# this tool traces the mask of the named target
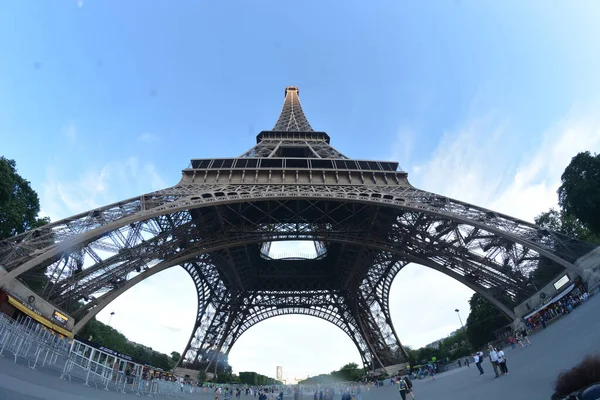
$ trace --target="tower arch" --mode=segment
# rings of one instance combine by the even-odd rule
[[[44,271],[50,280],[40,294],[51,303],[67,308],[83,303],[77,329],[120,294],[159,271],[180,264],[193,278],[200,301],[194,333],[184,351],[208,367],[213,360],[205,358],[215,350],[227,352],[244,331],[273,313],[273,309],[320,312],[351,335],[366,366],[378,368],[407,361],[389,314],[389,290],[394,277],[406,263],[413,262],[438,270],[482,294],[513,318],[512,306],[534,293],[529,278],[533,270],[551,263],[582,273],[575,262],[594,247],[500,213],[415,188],[396,162],[350,159],[331,146],[329,134],[313,130],[300,106],[297,87],[287,87],[282,111],[273,130],[260,132],[252,149],[236,158],[193,159],[177,185],[73,216],[0,242],[0,263],[7,273],[0,277],[0,286],[31,271]],[[327,250],[323,257],[310,260],[270,260],[259,249],[266,243],[286,240],[309,240],[321,243]],[[325,309],[318,311],[310,301],[322,298]]]

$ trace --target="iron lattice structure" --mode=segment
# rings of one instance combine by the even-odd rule
[[[216,350],[227,354],[240,336],[253,325],[271,317],[288,314],[303,314],[325,319],[343,330],[355,344],[366,367],[375,369],[404,362],[408,359],[390,317],[389,296],[393,278],[407,264],[413,262],[435,269],[459,281],[486,297],[512,319],[514,306],[538,291],[531,273],[550,266],[569,267],[593,247],[512,217],[412,187],[397,163],[349,159],[332,147],[327,133],[314,131],[302,111],[296,87],[287,87],[282,112],[273,130],[258,133],[256,146],[237,158],[219,159],[193,159],[177,185],[129,199],[62,220],[0,242],[0,263],[8,272],[0,281],[44,273],[50,280],[38,294],[57,306],[73,311],[79,319],[76,331],[120,294],[154,274],[174,266],[181,266],[191,275],[198,293],[198,311],[193,332],[184,352],[185,361],[209,369],[215,362]],[[313,241],[316,254],[311,258],[272,259],[269,249],[273,241]]]

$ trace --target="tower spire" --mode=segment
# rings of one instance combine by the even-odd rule
[[[312,132],[313,130],[306,117],[302,109],[299,99],[299,89],[295,86],[288,86],[285,90],[285,101],[280,115],[273,129],[275,131],[287,131]]]

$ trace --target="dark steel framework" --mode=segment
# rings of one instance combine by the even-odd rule
[[[287,87],[282,112],[273,130],[258,133],[256,146],[236,159],[193,159],[177,185],[86,212],[0,242],[0,263],[7,271],[0,283],[26,275],[47,274],[50,282],[38,293],[53,304],[77,313],[79,329],[121,293],[150,276],[172,266],[182,266],[194,280],[198,295],[198,312],[194,329],[184,352],[185,361],[209,369],[215,362],[215,350],[228,353],[238,338],[252,326],[267,318],[288,314],[303,314],[325,319],[342,329],[355,344],[366,367],[375,369],[405,362],[407,357],[390,317],[389,294],[393,278],[408,263],[417,263],[440,271],[483,295],[513,319],[513,307],[537,291],[531,280],[532,271],[552,264],[571,269],[578,258],[593,248],[589,245],[514,218],[413,187],[397,163],[350,159],[331,147],[328,134],[314,131],[302,111],[296,87]],[[305,240],[315,242],[315,258],[272,259],[268,249],[273,241]]]

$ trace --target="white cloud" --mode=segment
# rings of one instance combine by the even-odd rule
[[[489,206],[494,209],[518,217],[531,221],[541,212],[557,205],[557,190],[560,185],[560,177],[573,156],[580,152],[588,150],[595,152],[600,151],[600,119],[594,111],[590,112],[580,108],[573,108],[567,116],[545,133],[538,149],[531,154],[524,156],[511,183]]]
[[[143,133],[137,137],[137,140],[142,142],[149,143],[155,142],[159,140],[159,136],[156,135],[151,133]]]
[[[391,160],[398,161],[400,165],[400,168],[408,166],[411,162],[412,154],[414,149],[415,141],[415,132],[407,126],[401,126],[396,135],[396,139],[392,146],[391,151],[391,156],[387,158]]]
[[[445,133],[431,157],[408,169],[410,181],[419,188],[468,202],[530,221],[538,214],[557,204],[556,190],[560,184],[560,176],[572,157],[580,151],[600,151],[600,119],[593,110],[576,107],[548,130],[540,133],[532,132],[534,145],[528,145],[508,119],[491,113],[483,117],[472,118],[455,131]],[[404,344],[420,347],[448,334],[460,326],[454,309],[458,308],[465,323],[469,310],[467,302],[473,292],[449,277],[421,266],[411,266],[400,272],[392,287],[390,305],[393,320],[399,335]]]
[[[135,156],[126,160],[111,162],[101,167],[84,170],[75,178],[70,180],[63,178],[64,173],[53,167],[48,167],[46,173],[46,180],[43,184],[40,197],[41,207],[41,215],[49,215],[52,221],[122,200],[127,197],[142,194],[150,191],[167,187],[166,183],[156,170],[153,164],[141,164]]]

